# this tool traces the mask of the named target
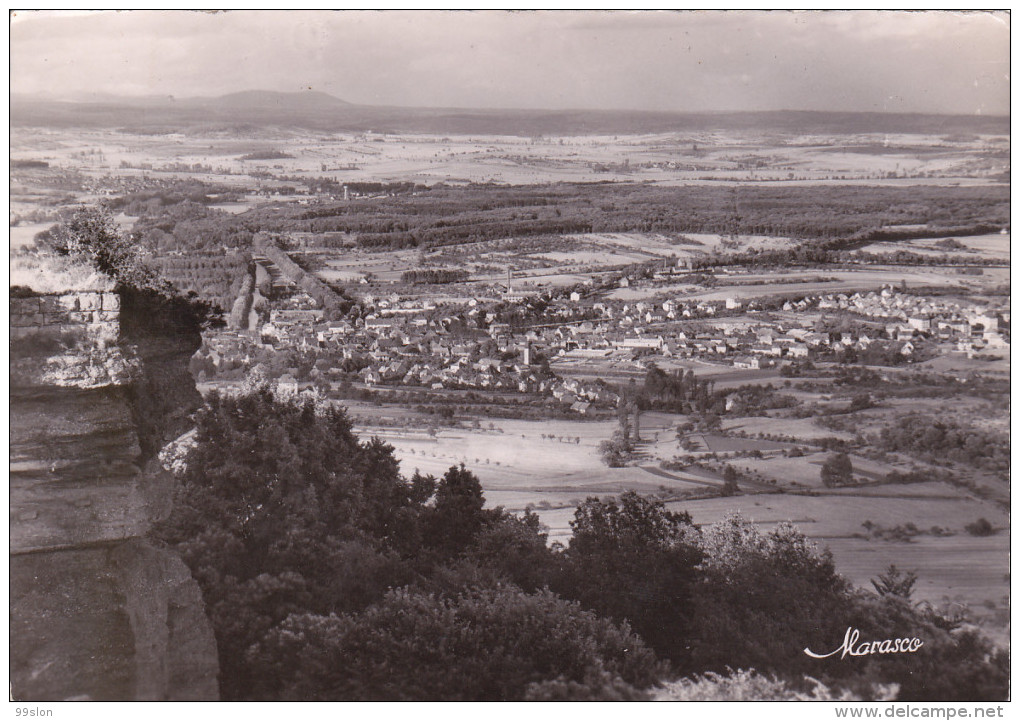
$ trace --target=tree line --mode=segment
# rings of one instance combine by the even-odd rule
[[[396,195],[348,202],[325,201],[315,207],[253,209],[240,216],[206,216],[199,225],[236,240],[256,229],[274,232],[351,233],[362,247],[385,248],[430,247],[511,237],[596,232],[704,233],[783,236],[809,240],[809,246],[838,239],[842,247],[873,240],[938,235],[955,235],[996,230],[1009,224],[1009,188],[928,187],[920,188],[870,187],[851,188],[803,187],[745,187],[689,186],[670,188],[641,184],[577,184],[507,187],[476,184],[461,188],[448,187],[384,189]],[[161,205],[145,209],[149,225],[163,225],[170,209]],[[191,233],[190,243],[205,245],[204,234]],[[206,194],[189,201],[199,206]],[[923,232],[904,226],[925,225]],[[183,243],[185,233],[173,233]]]
[[[951,461],[1003,473],[1008,472],[1010,465],[1010,445],[1008,437],[972,427],[965,428],[945,419],[934,419],[927,415],[911,413],[897,419],[895,424],[884,427],[875,439],[879,448],[886,451],[908,453],[936,460]]]
[[[456,269],[423,269],[421,270],[412,270],[404,271],[401,275],[401,280],[405,283],[438,284],[444,284],[461,282],[467,280],[470,275],[467,271]]]

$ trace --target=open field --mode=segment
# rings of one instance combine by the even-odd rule
[[[42,223],[29,223],[11,227],[9,232],[10,246],[11,250],[33,246],[35,236],[39,233],[47,230],[55,224],[51,222],[44,222]]]
[[[904,241],[872,243],[862,247],[861,250],[870,253],[887,254],[903,251],[932,256],[950,255],[977,261],[992,260],[1008,263],[1010,259],[1010,233],[997,233],[984,235],[966,236],[950,239],[966,248],[962,249],[938,245],[947,242],[946,238],[921,239]]]
[[[807,535],[815,539],[851,538],[856,534],[867,535],[862,523],[869,521],[884,528],[890,528],[912,521],[920,530],[938,526],[958,534],[950,538],[959,541],[969,537],[962,527],[982,517],[986,518],[997,528],[1008,528],[1009,515],[990,504],[961,496],[949,485],[932,483],[908,487],[910,491],[901,493],[896,486],[884,486],[884,493],[827,493],[813,496],[790,494],[745,495],[728,498],[713,498],[667,503],[671,510],[688,510],[697,524],[713,524],[735,512],[765,527],[785,521],[794,523]],[[550,527],[550,536],[554,541],[567,539],[573,509],[560,509],[540,512],[543,522]],[[896,548],[909,548],[913,543],[882,541]]]
[[[902,281],[912,286],[942,286],[977,292],[981,289],[1009,282],[1009,268],[985,268],[980,276],[961,275],[954,267],[924,266],[869,266],[858,270],[830,270],[806,272],[802,271],[769,274],[767,284],[760,279],[749,275],[721,277],[719,283],[711,289],[692,288],[689,284],[680,283],[615,289],[608,297],[624,301],[644,300],[664,294],[668,294],[688,300],[709,301],[723,301],[729,298],[748,299],[775,296],[800,296],[873,290],[889,285],[898,286]]]
[[[417,251],[368,252],[356,250],[318,254],[317,274],[327,282],[354,283],[365,279],[384,284],[398,282],[403,271],[426,268],[467,270],[468,282],[460,284],[468,294],[475,283],[504,287],[506,268],[512,271],[515,288],[532,289],[565,286],[583,282],[593,273],[658,259],[701,257],[714,248],[707,240],[702,246],[685,245],[681,238],[710,236],[689,233],[673,241],[655,233],[566,235],[548,239],[551,249],[532,252],[513,250],[452,252],[449,248],[423,255]],[[688,283],[663,283],[614,289],[607,297],[623,301],[640,301],[664,294],[693,301],[717,301],[787,295],[791,296],[879,289],[885,285],[948,286],[968,293],[1008,281],[1008,268],[984,268],[981,276],[961,275],[955,267],[923,266],[872,266],[850,270],[799,270],[786,273],[739,273],[720,276],[711,290]],[[724,241],[732,245],[723,250],[742,252],[754,248],[788,247],[796,242],[789,239],[746,236]],[[877,244],[892,249],[911,250],[904,242]],[[1008,263],[1008,236],[1003,260]],[[718,248],[722,236],[714,236]]]
[[[824,488],[820,476],[822,466],[830,454],[826,453],[807,453],[803,456],[791,458],[784,457],[750,458],[741,458],[730,462],[737,470],[755,472],[765,478],[777,480],[777,484],[820,489]],[[854,478],[866,481],[880,481],[894,468],[890,465],[877,463],[851,454]]]
[[[767,530],[782,521],[790,521],[820,546],[831,549],[838,571],[857,586],[871,589],[870,580],[885,572],[891,564],[919,575],[913,599],[934,604],[965,604],[982,630],[1003,646],[1008,646],[1009,548],[1009,516],[988,503],[960,497],[954,489],[941,483],[901,487],[888,486],[855,493],[837,493],[814,497],[785,494],[746,496],[668,503],[670,509],[690,511],[695,523],[709,526],[735,511]],[[862,523],[868,521],[888,529],[911,521],[921,530],[936,525],[953,533],[949,536],[917,535],[908,542],[867,538]],[[550,540],[568,542],[573,508],[537,511],[543,523],[549,527]],[[972,537],[962,527],[981,517],[988,519],[999,531],[989,537]]]
[[[996,360],[987,360],[979,358],[967,358],[965,353],[952,353],[941,355],[918,364],[919,368],[936,372],[965,374],[974,373],[1008,376],[1010,371],[1010,347],[1001,349],[996,349],[988,355],[995,356]]]
[[[935,135],[898,135],[809,136],[737,131],[619,135],[554,136],[529,138],[483,134],[443,136],[425,133],[340,133],[278,128],[250,129],[244,138],[211,127],[159,134],[15,127],[12,131],[12,155],[88,170],[127,170],[144,167],[152,174],[175,172],[169,165],[200,166],[207,175],[228,178],[255,172],[272,172],[289,176],[313,176],[355,181],[410,180],[421,183],[492,182],[514,184],[586,181],[677,183],[847,183],[862,182],[962,183],[987,182],[1008,166],[1008,137],[981,136],[950,143]],[[266,152],[290,157],[255,159]]]
[[[951,611],[966,608],[983,632],[1001,646],[1008,648],[1010,644],[1009,621],[1010,588],[1009,540],[1007,531],[999,531],[996,535],[981,538],[964,535],[949,537],[923,536],[910,543],[903,543],[845,538],[827,539],[824,543],[832,551],[838,571],[860,587],[871,588],[870,580],[885,572],[890,565],[915,572],[918,577],[913,596],[918,603],[925,601]]]
[[[445,247],[428,252],[410,251],[370,252],[354,249],[342,253],[324,252],[309,254],[316,262],[316,274],[326,282],[353,283],[365,279],[384,284],[398,282],[403,272],[422,268],[463,270],[469,273],[467,281],[455,285],[469,293],[479,285],[492,284],[505,288],[505,270],[512,270],[515,288],[534,289],[571,285],[585,281],[591,274],[607,269],[690,254],[689,247],[656,233],[566,235],[529,241],[527,251],[517,248],[491,249],[485,244]]]
[[[789,436],[808,443],[819,438],[834,437],[846,440],[852,438],[851,434],[824,428],[816,424],[813,418],[774,418],[763,416],[751,416],[724,420],[721,427],[727,431],[741,431],[749,435],[762,434],[771,434]]]
[[[608,468],[601,462],[596,446],[610,437],[616,426],[615,421],[603,422],[526,421],[495,419],[481,423],[482,429],[439,429],[434,438],[423,430],[408,430],[366,425],[356,427],[363,436],[376,436],[393,446],[403,472],[408,476],[416,470],[440,476],[452,466],[464,463],[481,478],[489,506],[501,505],[519,512],[529,505],[534,507],[572,505],[589,495],[617,494],[630,489],[646,492],[660,492],[664,488],[672,492],[701,492],[721,486],[719,481],[707,482],[704,476],[681,472],[655,473],[640,467]],[[663,431],[664,419],[650,415],[642,433],[650,438]],[[351,406],[351,412],[361,416],[360,406]],[[646,464],[658,470],[650,457]],[[488,429],[491,422],[497,430]]]
[[[875,487],[867,492],[841,491],[809,496],[789,493],[739,496],[728,498],[713,498],[667,503],[671,510],[688,510],[697,524],[712,524],[735,512],[765,527],[785,521],[793,522],[807,535],[815,539],[851,538],[856,534],[867,535],[862,523],[868,521],[888,529],[911,521],[921,530],[937,526],[958,534],[951,538],[959,541],[970,537],[963,530],[964,525],[985,517],[997,528],[1008,528],[1009,515],[991,504],[963,496],[954,488],[943,483],[910,485],[904,493],[896,486]],[[551,539],[565,540],[573,509],[560,509],[541,512],[542,521],[549,526]],[[881,541],[895,548],[911,547],[911,543]]]

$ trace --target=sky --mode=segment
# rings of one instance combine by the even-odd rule
[[[493,11],[133,11],[16,11],[10,21],[11,93],[70,98],[89,94],[210,96],[245,90],[319,90],[356,104],[431,107],[688,111],[809,110],[1007,115],[1009,111],[1009,13],[834,11],[639,11],[515,12]]]

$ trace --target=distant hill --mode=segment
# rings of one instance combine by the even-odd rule
[[[328,94],[311,90],[298,92],[246,91],[216,97],[176,99],[165,95],[142,98],[117,98],[109,96],[86,101],[62,101],[13,95],[11,99],[11,126],[104,127],[163,132],[173,129],[185,133],[200,126],[238,124],[253,127],[280,126],[325,131],[460,134],[497,134],[526,136],[568,134],[621,134],[739,130],[795,134],[917,133],[945,135],[956,134],[1010,134],[1008,116],[949,116],[943,115],[790,111],[727,113],[692,113],[582,110],[499,110],[389,107],[355,105]]]
[[[269,110],[276,111],[284,110],[296,114],[310,112],[334,111],[353,107],[352,104],[323,92],[313,91],[287,92],[251,90],[210,98],[190,98],[178,100],[178,105],[185,107],[204,107],[217,111],[224,110],[262,112]]]

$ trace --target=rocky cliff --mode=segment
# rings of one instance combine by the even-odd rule
[[[11,694],[17,700],[95,699],[100,700],[216,699],[216,646],[197,585],[178,556],[145,540],[151,524],[169,512],[173,481],[156,459],[161,445],[189,429],[188,417],[201,401],[186,367],[202,339],[184,307],[147,292],[80,291],[34,294],[23,289],[10,300],[11,343],[10,390],[10,626]]]

